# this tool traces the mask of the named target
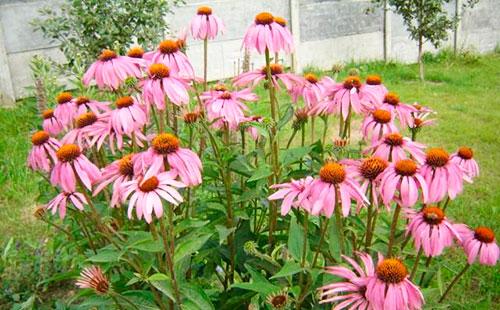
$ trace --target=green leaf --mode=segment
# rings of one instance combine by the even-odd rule
[[[194,235],[187,239],[183,240],[176,246],[174,258],[174,263],[177,263],[185,257],[195,252],[200,249],[211,236],[213,234],[206,234],[204,235]]]
[[[170,282],[170,280],[161,280],[159,281],[150,281],[151,284],[157,289],[170,299],[173,301],[175,301],[174,292],[173,288]]]
[[[253,174],[252,177],[247,180],[247,182],[251,182],[266,178],[272,175],[271,167],[269,165],[265,164],[258,167]]]
[[[300,264],[294,261],[291,260],[286,262],[279,272],[278,272],[273,276],[269,279],[274,279],[276,278],[289,276],[298,273],[302,271],[303,269],[300,265]]]
[[[180,291],[182,295],[195,305],[197,306],[197,309],[215,309],[209,298],[203,290],[199,287],[190,283],[183,283],[180,287]]]
[[[174,229],[176,234],[179,234],[185,230],[189,229],[202,227],[209,223],[209,221],[204,221],[192,219],[186,219],[176,224]]]
[[[88,258],[89,261],[94,262],[101,263],[118,262],[121,255],[120,253],[114,250],[111,250],[107,249],[105,250],[99,251],[99,253],[95,255]]]
[[[294,111],[292,105],[290,104],[284,114],[279,120],[277,125],[277,129],[279,130],[287,124],[292,118],[294,114]]]
[[[236,230],[236,228],[234,227],[230,229],[223,225],[215,225],[215,227],[217,230],[219,234],[219,244],[221,244],[226,240],[228,236]]]
[[[165,280],[169,281],[170,278],[166,275],[162,273],[156,273],[152,275],[147,279],[150,281],[161,281]]]
[[[160,239],[156,240],[151,239],[153,238],[147,238],[149,239],[142,240],[135,243],[129,246],[129,248],[140,250],[140,251],[151,252],[155,253],[156,252],[161,252],[163,251],[163,247],[162,243]]]
[[[296,218],[292,217],[290,224],[288,243],[288,249],[290,253],[295,259],[295,260],[300,261],[302,258],[304,238],[304,231],[302,227],[298,224]]]
[[[280,162],[282,163],[282,167],[299,161],[311,151],[311,147],[310,146],[306,146],[304,147],[291,148],[286,150],[285,150],[280,153]]]
[[[264,297],[281,289],[277,286],[268,281],[262,274],[254,269],[250,265],[246,264],[245,266],[252,278],[252,282],[236,283],[231,286],[235,288],[239,288],[256,292],[260,294]]]
[[[335,217],[332,216],[330,219],[329,228],[329,249],[330,253],[337,261],[341,261],[341,252],[339,244],[340,244],[339,237],[337,230],[336,222]]]

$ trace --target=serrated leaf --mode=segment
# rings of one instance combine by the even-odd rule
[[[306,146],[304,147],[291,148],[286,150],[285,150],[280,153],[280,161],[282,166],[285,166],[299,161],[312,150],[310,146]]]
[[[303,269],[300,265],[300,264],[294,261],[291,260],[286,262],[284,266],[280,269],[281,270],[274,275],[269,279],[274,279],[276,278],[289,276],[298,273],[302,271]]]
[[[170,282],[170,281],[165,280],[162,280],[158,281],[150,281],[151,284],[162,293],[166,296],[173,301],[175,301],[174,292],[173,288]]]
[[[247,182],[251,182],[266,178],[272,175],[271,167],[269,165],[265,164],[260,166],[254,171],[254,172],[252,176],[247,181]]]
[[[88,258],[88,260],[92,262],[105,263],[114,262],[118,262],[121,255],[119,252],[112,250],[104,250]]]
[[[208,297],[204,291],[199,287],[190,283],[183,283],[180,287],[180,293],[199,308],[197,309],[215,309],[213,305]]]
[[[207,234],[203,235],[194,235],[187,239],[182,240],[176,247],[175,252],[174,259],[174,263],[177,263],[185,257],[195,252],[200,249],[211,236],[213,234]]]

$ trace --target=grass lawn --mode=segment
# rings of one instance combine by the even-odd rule
[[[404,102],[418,102],[435,110],[438,122],[437,126],[424,128],[417,139],[431,146],[441,146],[452,152],[460,146],[465,145],[472,147],[481,169],[481,176],[471,185],[466,185],[464,193],[448,207],[448,217],[457,222],[465,222],[472,226],[485,225],[493,228],[500,234],[500,219],[499,215],[500,197],[500,137],[500,54],[498,53],[477,58],[473,56],[454,58],[444,53],[439,56],[429,58],[426,67],[426,83],[418,82],[417,65],[386,64],[375,62],[360,65],[352,64],[346,65],[346,71],[351,68],[358,68],[362,76],[372,73],[380,74],[388,88],[398,93]],[[12,235],[16,240],[30,239],[36,240],[47,231],[46,227],[34,221],[31,213],[39,191],[38,183],[42,181],[40,177],[29,172],[25,167],[26,156],[30,146],[29,135],[38,122],[33,100],[27,100],[14,109],[0,109],[0,186],[2,190],[0,196],[0,242],[5,244]],[[500,268],[474,265],[448,297],[453,309],[495,309],[500,307]],[[441,278],[444,285],[463,267],[465,260],[462,250],[455,248],[446,252],[446,257],[442,262],[437,279]],[[260,105],[257,112],[265,114],[266,106]],[[440,281],[435,280],[434,287],[440,287]],[[317,127],[322,128],[322,122],[317,122]],[[330,130],[336,130],[337,123]],[[340,77],[346,76],[344,71]]]

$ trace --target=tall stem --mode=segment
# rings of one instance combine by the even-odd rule
[[[373,186],[372,182],[370,182],[368,187],[368,191],[367,192],[369,196],[369,203],[367,213],[367,224],[365,240],[365,251],[369,251],[368,250],[371,245],[371,241],[372,235],[371,236],[372,230],[372,226],[373,212],[374,212],[373,207],[373,197],[372,192]]]
[[[313,116],[311,116],[311,144],[313,144],[315,139],[315,117]]]
[[[266,67],[266,73],[269,92],[271,111],[272,120],[273,120],[270,131],[271,137],[271,158],[273,171],[273,175],[269,180],[270,185],[278,183],[279,173],[279,169],[278,154],[279,150],[277,133],[277,129],[276,125],[278,121],[278,117],[277,112],[278,111],[275,93],[270,64],[271,64],[270,55],[269,51],[266,47],[265,53]],[[272,250],[272,246],[274,243],[274,232],[276,228],[277,222],[277,204],[274,199],[270,204],[269,231],[269,239],[270,251]]]
[[[316,266],[317,260],[323,244],[325,235],[328,228],[329,222],[329,220],[328,219],[324,219],[324,224],[323,224],[321,229],[320,238],[317,250],[314,256],[312,264],[312,268],[315,268]]]
[[[422,246],[419,250],[415,259],[414,265],[412,269],[410,277],[410,281],[413,280],[413,279],[418,268],[420,258],[422,254],[423,250]]]
[[[297,132],[297,129],[294,128],[292,133],[287,143],[286,149],[287,147],[287,150],[290,146]]]
[[[432,256],[429,256],[426,261],[425,266],[426,267],[425,270],[429,270],[428,269],[432,260]],[[426,271],[424,271],[421,276],[419,283],[419,286],[421,286],[423,282],[424,278],[426,274]]]
[[[458,273],[447,288],[441,297],[438,302],[439,303],[443,302],[446,297],[455,284],[456,284],[463,275],[470,267],[471,266],[470,264],[466,264],[462,270]]]
[[[208,38],[205,38],[204,41],[204,79],[204,91],[207,91],[207,77],[208,65],[207,67],[208,61]]]
[[[226,200],[227,204],[226,209],[227,216],[226,225],[228,229],[232,229],[234,226],[234,220],[232,200],[232,190],[231,192],[232,178],[229,163],[226,163],[226,171],[223,176],[226,194]],[[230,253],[230,271],[227,275],[230,284],[234,283],[235,262],[236,250],[234,242],[234,232],[231,232],[227,238],[228,245]],[[229,147],[230,142],[229,129],[226,125],[224,132],[224,138],[226,146]]]
[[[401,210],[401,206],[398,204],[395,209],[392,221],[390,230],[390,234],[388,246],[387,257],[391,257],[392,255],[392,250],[394,242],[396,227],[397,229],[397,224],[399,217],[400,212]]]
[[[323,148],[324,148],[326,140],[326,137],[328,129],[328,119],[329,119],[328,115],[325,115],[324,118],[324,125],[322,138],[322,142]]]
[[[336,200],[334,209],[337,233],[339,240],[340,251],[342,255],[343,254],[345,253],[345,240],[343,224],[341,210],[341,205],[338,198],[339,196],[338,190],[339,189],[335,188],[336,192]]]
[[[169,270],[172,282],[172,286],[174,290],[174,298],[176,299],[176,303],[180,306],[181,304],[181,300],[179,291],[176,278],[173,260],[173,254],[169,245],[169,240],[168,233],[163,220],[163,217],[160,217],[159,220],[160,227],[160,231],[162,238],[166,259],[166,263]],[[171,212],[169,212],[169,219],[171,216]],[[169,206],[167,207],[170,209],[172,208]],[[169,221],[170,223],[170,218]]]

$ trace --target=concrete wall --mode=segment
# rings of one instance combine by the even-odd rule
[[[258,12],[268,11],[288,19],[296,44],[295,66],[299,70],[310,64],[322,68],[330,68],[332,64],[345,61],[379,59],[383,57],[383,14],[381,8],[368,15],[364,12],[370,5],[370,0],[211,0],[207,1],[187,0],[186,5],[175,10],[175,14],[166,17],[174,33],[186,26],[199,5],[208,4],[225,22],[227,29],[225,34],[209,44],[209,78],[213,80],[235,76],[243,60],[243,52],[241,48],[241,39],[246,29]],[[62,0],[0,0],[0,105],[12,104],[15,99],[26,95],[25,87],[32,84],[29,62],[33,55],[40,54],[51,57],[57,61],[64,61],[64,57],[57,48],[56,44],[44,38],[41,33],[35,32],[28,23],[38,15],[38,10],[45,5],[57,5]],[[497,0],[481,0],[474,9],[466,12],[458,29],[459,47],[472,48],[480,52],[492,51],[500,41],[500,6]],[[400,17],[389,12],[387,33],[390,58],[406,62],[415,62],[417,52],[416,43],[410,40]],[[202,42],[189,40],[188,55],[196,68],[198,76],[202,76]],[[252,67],[263,65],[263,57],[253,54],[251,60]],[[447,8],[450,14],[454,14],[455,3],[451,1]],[[286,57],[285,61],[290,64],[292,59]],[[426,46],[426,50],[432,50],[431,46]]]

